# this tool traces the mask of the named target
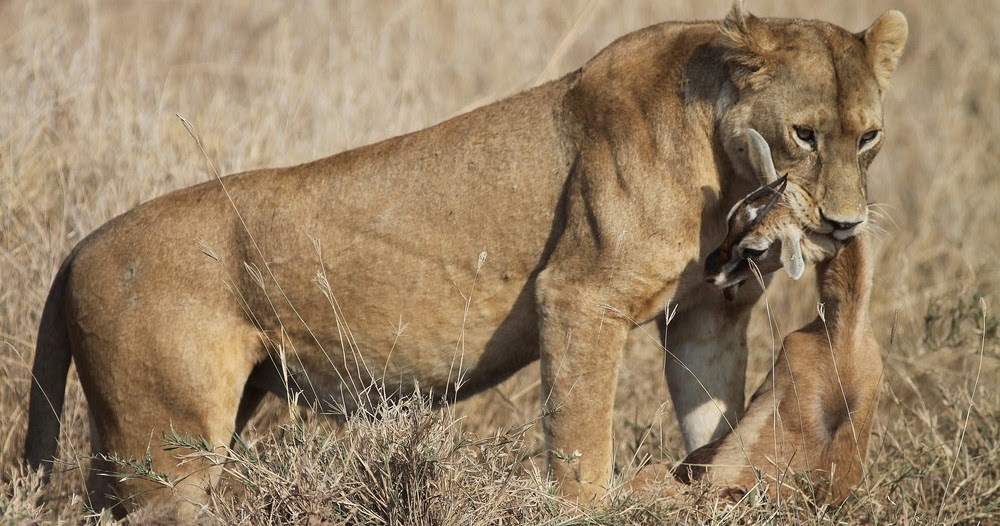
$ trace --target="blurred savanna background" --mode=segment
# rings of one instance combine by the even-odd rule
[[[211,160],[222,173],[298,163],[418,129],[570,72],[622,34],[665,20],[722,18],[730,1],[520,1],[142,2],[0,1],[0,482],[0,524],[78,522],[86,512],[83,482],[89,447],[87,407],[73,372],[63,420],[62,463],[47,489],[19,469],[36,328],[51,278],[70,248],[105,221],[161,194],[215,177],[205,157],[176,115],[193,123]],[[837,0],[749,0],[748,9],[760,16],[819,18],[859,31],[887,9],[901,9],[910,23],[910,39],[885,102],[887,143],[870,171],[870,194],[879,213],[873,323],[886,362],[885,377],[865,482],[843,507],[817,507],[808,503],[760,502],[735,507],[708,495],[689,507],[658,497],[620,497],[607,509],[578,508],[555,498],[539,475],[542,457],[536,365],[497,388],[447,410],[387,408],[389,417],[339,426],[327,419],[301,414],[272,399],[244,436],[248,447],[225,454],[235,480],[248,483],[239,491],[219,491],[208,523],[509,524],[746,523],[760,521],[781,523],[1000,524],[1000,316],[1000,103],[1000,4],[994,0]],[[664,354],[654,327],[639,327],[632,336],[621,373],[615,419],[617,467],[626,479],[644,462],[672,464],[684,454],[662,373]],[[816,297],[808,283],[794,283],[777,276],[753,318],[748,391],[757,387],[772,360],[771,326],[785,335],[816,315]],[[399,473],[368,476],[395,440],[436,452]],[[406,500],[397,500],[400,479],[407,481]],[[130,520],[154,521],[155,510]]]

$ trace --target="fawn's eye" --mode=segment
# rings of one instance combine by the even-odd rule
[[[752,258],[756,258],[764,255],[767,251],[767,249],[745,248],[743,252],[744,257]]]
[[[879,130],[870,130],[861,136],[859,140],[859,149],[862,149],[866,146],[874,142],[879,134]]]
[[[794,126],[793,128],[795,136],[799,143],[811,150],[815,150],[817,145],[817,140],[816,135],[813,129],[805,126]]]

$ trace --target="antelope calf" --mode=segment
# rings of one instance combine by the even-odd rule
[[[880,350],[870,328],[868,311],[872,280],[872,256],[867,233],[844,241],[802,233],[786,207],[780,207],[784,178],[777,178],[765,144],[748,133],[751,152],[768,184],[741,201],[729,214],[729,232],[721,247],[706,261],[707,280],[728,291],[752,276],[748,259],[755,261],[763,274],[783,266],[794,279],[800,277],[806,263],[833,257],[818,267],[820,302],[817,319],[786,337],[773,369],[751,399],[748,408],[733,431],[689,454],[673,472],[682,483],[702,478],[714,485],[745,491],[758,486],[774,496],[785,486],[805,491],[818,501],[838,502],[845,499],[862,478],[882,370]],[[780,240],[780,255],[772,253],[771,245]]]

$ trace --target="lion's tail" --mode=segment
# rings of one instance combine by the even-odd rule
[[[68,370],[71,362],[71,353],[65,308],[68,277],[73,255],[71,254],[62,265],[52,284],[41,318],[32,372],[32,384],[30,396],[27,433],[25,443],[25,459],[29,467],[36,469],[42,466],[50,468],[57,451]],[[51,469],[46,469],[46,480]]]

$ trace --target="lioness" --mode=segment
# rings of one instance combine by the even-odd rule
[[[667,301],[680,306],[666,342],[685,367],[669,362],[665,371],[688,451],[718,437],[743,407],[746,325],[759,292],[745,286],[729,304],[702,278],[702,261],[726,234],[725,211],[760,183],[747,164],[744,130],[755,127],[774,148],[774,163],[789,176],[786,197],[804,228],[847,238],[866,220],[865,170],[883,143],[882,99],[907,37],[903,15],[890,10],[858,35],[819,21],[755,18],[738,1],[723,22],[664,23],[625,35],[573,73],[421,131],[302,165],[236,174],[160,197],[106,223],[73,249],[56,276],[40,321],[26,445],[27,463],[37,467],[55,456],[65,380],[71,359],[75,361],[94,421],[95,450],[132,458],[151,454],[155,468],[178,475],[188,470],[155,444],[169,428],[227,444],[267,390],[326,407],[358,408],[377,383],[386,397],[430,390],[436,399],[458,400],[496,384],[540,357],[544,426],[552,474],[567,495],[589,498],[605,493],[612,474],[612,406],[623,343],[631,326],[655,318]],[[135,480],[112,487],[120,498],[156,496]],[[188,478],[194,499],[217,471],[203,470]]]

